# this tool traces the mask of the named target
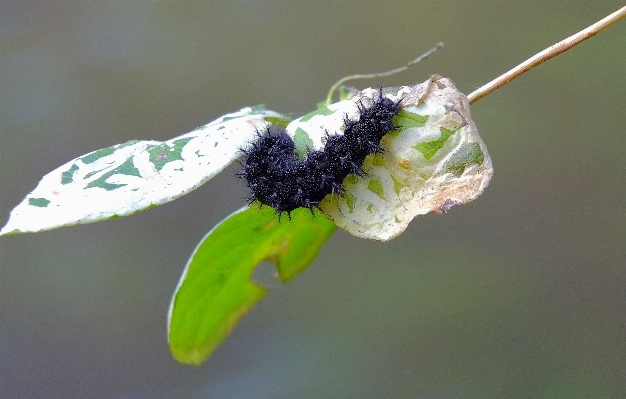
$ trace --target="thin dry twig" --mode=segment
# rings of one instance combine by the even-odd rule
[[[625,6],[585,29],[559,42],[544,50],[478,89],[467,96],[470,104],[472,104],[488,94],[511,81],[534,67],[588,39],[626,16],[626,6]]]
[[[405,65],[404,66],[387,71],[378,73],[364,74],[358,74],[347,76],[341,79],[334,84],[329,91],[326,100],[324,104],[328,105],[332,103],[332,98],[334,93],[339,87],[341,85],[347,81],[357,79],[377,78],[382,77],[393,75],[403,71],[427,58],[444,45],[443,42],[438,42],[435,46],[419,56]]]

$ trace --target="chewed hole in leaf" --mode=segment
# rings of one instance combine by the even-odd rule
[[[274,290],[282,285],[279,280],[278,270],[275,264],[269,261],[265,261],[258,264],[254,269],[252,276],[252,281],[257,284],[267,289]]]

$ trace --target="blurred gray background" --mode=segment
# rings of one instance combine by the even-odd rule
[[[0,398],[619,398],[626,389],[626,128],[626,20],[474,103],[472,114],[497,169],[491,185],[479,200],[443,215],[418,217],[404,234],[389,243],[363,241],[339,230],[322,250],[317,260],[290,284],[276,287],[235,329],[230,338],[200,367],[183,366],[172,359],[166,342],[165,311],[187,258],[207,230],[244,203],[245,189],[230,170],[184,198],[129,218],[35,234],[0,238]],[[261,104],[296,117],[313,110],[335,80],[349,74],[383,71],[401,65],[441,40],[446,46],[425,62],[403,74],[378,80],[351,82],[358,87],[416,84],[434,72],[450,78],[466,94],[546,47],[590,25],[623,5],[623,1],[565,2],[446,1],[346,2],[239,1],[216,3],[201,1],[0,1],[0,223],[45,174],[78,155],[132,139],[168,139],[244,106]]]

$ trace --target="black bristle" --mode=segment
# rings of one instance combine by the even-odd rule
[[[381,87],[378,97],[369,108],[358,102],[359,116],[355,121],[344,117],[345,130],[343,134],[327,134],[323,150],[309,150],[302,161],[298,160],[293,140],[283,129],[267,127],[262,131],[257,132],[258,140],[252,144],[252,149],[242,150],[245,161],[241,163],[242,169],[235,175],[246,180],[251,192],[247,199],[249,203],[256,201],[274,208],[279,217],[285,213],[290,217],[291,211],[303,207],[313,211],[317,208],[324,197],[329,194],[343,195],[342,181],[350,174],[361,176],[366,175],[362,168],[365,158],[369,155],[383,152],[380,142],[386,134],[401,127],[393,125],[392,118],[401,111],[400,101],[395,102],[383,96]]]

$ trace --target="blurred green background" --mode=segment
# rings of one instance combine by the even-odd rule
[[[418,217],[404,234],[389,243],[368,242],[337,231],[311,267],[287,286],[275,285],[271,294],[238,325],[231,336],[201,368],[177,364],[169,355],[165,328],[167,306],[187,258],[207,230],[244,203],[245,189],[230,170],[184,198],[129,218],[31,235],[0,238],[0,398],[619,398],[626,390],[626,97],[626,20],[473,104],[473,117],[492,156],[496,172],[490,187],[479,200],[443,215]],[[482,1],[308,2],[103,1],[99,2],[1,0],[0,5],[0,217],[2,222],[45,173],[82,154],[132,139],[168,139],[244,106],[261,104],[296,117],[313,110],[333,82],[347,74],[383,71],[401,65],[441,40],[446,46],[424,63],[403,74],[374,81],[352,81],[358,87],[416,84],[434,72],[450,78],[466,94],[546,47],[590,25],[623,5],[623,1],[529,2]]]

